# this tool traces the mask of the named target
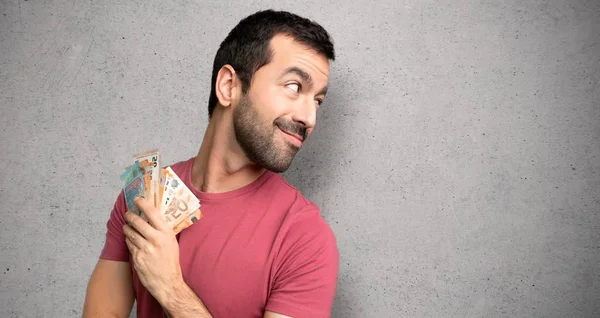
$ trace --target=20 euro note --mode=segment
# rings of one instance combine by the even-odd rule
[[[137,214],[145,218],[137,207],[133,202],[136,197],[145,197],[145,189],[142,171],[140,169],[139,163],[140,162],[136,161],[132,166],[128,167],[125,171],[120,177],[125,198],[128,210]]]
[[[203,218],[203,215],[199,208],[190,215],[174,227],[173,228],[174,233],[177,234],[183,230],[184,229],[190,226],[202,218]]]
[[[200,208],[200,202],[191,191],[169,166],[168,168],[164,169],[165,177],[162,201],[160,207],[160,211],[167,223],[173,228],[181,222],[189,218],[194,212]]]
[[[160,174],[160,157],[158,149],[154,149],[147,152],[139,153],[133,156],[138,162],[143,171],[146,197],[152,202],[155,207],[158,207],[160,200],[159,194]]]

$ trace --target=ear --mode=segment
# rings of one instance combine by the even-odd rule
[[[238,96],[237,88],[239,88],[239,81],[237,75],[235,71],[231,65],[224,65],[219,71],[217,75],[216,83],[215,88],[216,92],[216,96],[218,100],[220,105],[227,107],[231,105],[235,100]]]

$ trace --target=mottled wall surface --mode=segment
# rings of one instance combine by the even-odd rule
[[[0,166],[1,232],[0,317],[75,317],[81,314],[86,284],[104,242],[105,225],[120,186],[119,175],[133,152],[160,147],[168,164],[196,155],[206,126],[211,66],[219,43],[241,18],[263,7],[290,10],[320,22],[333,36],[339,57],[332,66],[329,97],[320,112],[318,129],[284,176],[318,204],[336,234],[341,254],[340,276],[333,317],[599,317],[600,309],[600,2],[595,0],[549,1],[299,1],[258,1],[251,5],[241,1],[8,1],[0,1]]]

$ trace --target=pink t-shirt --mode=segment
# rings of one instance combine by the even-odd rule
[[[180,250],[180,263],[185,281],[215,317],[262,317],[265,311],[271,311],[294,317],[330,317],[336,286],[339,264],[339,253],[333,232],[321,216],[318,207],[285,181],[279,174],[267,171],[256,181],[239,189],[224,193],[206,193],[198,191],[191,183],[191,170],[194,158],[170,166],[200,200],[204,217],[178,235]],[[130,257],[122,229],[126,207],[122,191],[117,199],[107,224],[106,242],[99,258],[107,260],[129,261]],[[163,317],[162,307],[143,286],[132,267],[138,317]]]

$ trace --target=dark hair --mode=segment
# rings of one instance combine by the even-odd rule
[[[315,22],[291,13],[283,11],[266,10],[257,12],[241,20],[230,32],[220,45],[214,61],[211,82],[211,90],[208,108],[209,119],[218,101],[215,90],[217,75],[220,69],[227,64],[231,65],[235,70],[242,83],[242,93],[246,94],[250,86],[252,77],[257,70],[270,62],[273,53],[269,45],[272,38],[276,35],[282,34],[290,36],[300,43],[306,45],[331,60],[335,59],[334,47],[329,35],[325,29]]]

